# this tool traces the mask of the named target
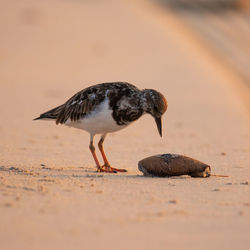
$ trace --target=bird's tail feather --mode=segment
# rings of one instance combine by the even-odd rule
[[[54,120],[57,119],[59,113],[60,113],[62,105],[60,106],[59,106],[44,113],[43,113],[38,117],[32,120],[50,119]]]
[[[39,120],[44,118],[40,117],[42,116],[32,119],[34,120]]]

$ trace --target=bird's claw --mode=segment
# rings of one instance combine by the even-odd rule
[[[126,169],[122,169],[112,168],[114,171],[119,172],[127,172],[127,170]]]
[[[105,164],[104,165],[99,167],[97,170],[99,172],[113,173],[122,172],[127,172],[127,170],[125,169],[121,169],[113,168],[109,165]]]

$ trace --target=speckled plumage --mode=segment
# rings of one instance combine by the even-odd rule
[[[105,98],[108,98],[110,108],[112,111],[112,116],[118,125],[125,125],[138,119],[143,113],[151,113],[158,110],[151,110],[150,103],[155,102],[159,102],[161,104],[159,113],[161,114],[165,112],[167,105],[165,98],[161,94],[153,90],[140,90],[135,86],[131,84],[123,82],[115,82],[113,83],[104,83],[91,86],[78,92],[62,105],[59,106],[40,115],[37,119],[52,119],[56,120],[56,124],[65,124],[68,119],[72,121],[77,121],[84,118],[93,111],[103,102]],[[156,92],[159,100],[152,100],[153,96],[152,91]],[[160,102],[160,97],[163,100]]]
[[[103,83],[91,86],[82,90],[74,95],[67,101],[63,104],[42,114],[34,120],[45,119],[55,120],[56,124],[61,124],[85,130],[91,134],[91,151],[94,157],[95,158],[93,146],[93,138],[95,134],[102,134],[102,143],[107,133],[113,132],[122,129],[134,121],[140,118],[143,114],[148,113],[152,115],[155,119],[159,133],[161,134],[161,117],[165,112],[167,108],[167,102],[163,95],[152,89],[148,89],[140,90],[135,86],[129,83],[123,82],[115,82],[111,83]],[[109,163],[104,159],[106,165]],[[98,166],[98,161],[95,159],[96,163]]]

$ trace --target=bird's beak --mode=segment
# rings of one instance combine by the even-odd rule
[[[162,137],[162,124],[161,117],[157,118],[155,118],[156,126],[157,124],[158,131],[161,137]]]

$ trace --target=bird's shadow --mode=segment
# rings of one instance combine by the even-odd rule
[[[116,178],[120,179],[127,178],[133,178],[152,179],[156,178],[161,179],[170,179],[168,178],[175,179],[184,179],[191,178],[191,177],[186,175],[180,176],[161,177],[155,176],[146,176],[135,171],[129,171],[125,173],[106,173],[98,172],[92,168],[83,168],[82,166],[81,171],[83,170],[85,173],[86,174],[72,174],[72,177],[77,178]],[[79,168],[77,168],[78,173],[79,173]]]
[[[129,171],[125,173],[107,173],[97,172],[94,168],[86,167],[88,168],[82,167],[73,167],[59,168],[47,167],[43,165],[37,168],[35,167],[31,170],[27,170],[17,167],[10,167],[0,166],[0,172],[3,171],[10,173],[8,174],[22,175],[26,175],[39,178],[40,181],[48,181],[48,178],[63,179],[97,179],[101,178],[114,179],[156,179],[154,178],[161,179],[186,179],[192,177],[186,176],[179,176],[165,177],[149,176],[145,176],[135,171]]]
[[[150,176],[146,176],[137,172],[131,172],[133,173],[128,172],[124,173],[104,173],[98,172],[94,170],[86,170],[82,173],[79,173],[79,170],[77,170],[76,173],[66,174],[62,173],[58,174],[55,174],[51,173],[50,177],[59,178],[66,178],[85,179],[99,179],[103,178],[108,179],[187,179],[192,178],[189,176],[178,176],[166,177]]]

